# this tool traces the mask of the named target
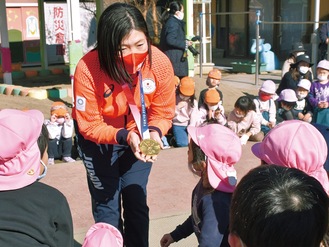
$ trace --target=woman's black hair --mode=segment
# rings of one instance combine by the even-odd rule
[[[254,101],[248,96],[240,96],[235,103],[234,107],[238,108],[245,113],[246,113],[251,110],[252,110],[256,111],[256,107]]]
[[[170,15],[174,15],[177,11],[181,11],[183,6],[182,2],[180,1],[174,1],[170,2],[167,8],[164,12],[161,18],[161,22],[163,26],[167,21]]]
[[[121,45],[122,40],[133,30],[135,30],[143,32],[147,38],[149,58],[151,62],[151,50],[150,39],[145,19],[140,11],[135,6],[125,3],[119,3],[119,2],[111,5],[105,9],[100,18],[97,30],[97,43],[95,48],[98,52],[98,56],[101,69],[113,80],[119,83],[130,82],[133,80],[127,71],[126,71],[122,56]]]

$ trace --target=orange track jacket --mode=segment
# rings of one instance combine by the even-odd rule
[[[74,100],[74,106],[72,110],[72,116],[77,122],[79,131],[84,137],[84,138],[99,144],[127,144],[127,138],[129,130],[133,130],[138,133],[137,127],[132,115],[125,95],[120,84],[107,76],[100,68],[97,50],[93,50],[85,55],[78,63],[75,71],[73,88]],[[152,67],[147,56],[147,58],[141,70],[144,95],[147,112],[149,129],[158,131],[161,136],[166,134],[172,125],[172,118],[174,117],[175,105],[175,86],[173,69],[170,61],[167,56],[155,47],[152,46]],[[140,95],[140,84],[139,77],[134,80],[132,91],[136,105],[141,112]]]

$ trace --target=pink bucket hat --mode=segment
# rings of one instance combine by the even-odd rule
[[[294,90],[290,89],[286,89],[282,90],[280,94],[278,99],[276,100],[280,101],[282,100],[288,102],[294,102],[298,101],[296,94],[296,92]]]
[[[317,68],[321,68],[329,71],[329,61],[327,60],[322,60],[318,63]]]
[[[237,183],[237,177],[234,165],[240,160],[242,151],[240,140],[236,134],[227,127],[217,124],[210,124],[202,127],[198,127],[188,126],[187,130],[193,140],[201,149],[207,157],[207,170],[209,182],[214,189],[225,192],[233,192]]]
[[[308,91],[309,91],[311,86],[311,82],[307,79],[303,79],[299,81],[297,85],[299,87],[301,87],[307,90]]]
[[[23,111],[11,109],[5,109],[0,111],[0,191],[3,191],[19,189],[29,185],[35,182],[40,172],[40,151],[37,142],[40,135],[44,117],[40,111],[36,110]]]
[[[323,167],[327,157],[327,144],[322,134],[311,124],[298,120],[288,120],[290,121],[285,121],[279,124],[270,131],[265,137],[262,142],[254,144],[251,149],[255,156],[269,164],[274,164],[287,167],[299,169],[311,176],[315,177],[323,186],[327,193],[329,192],[329,183],[327,173]]]
[[[262,84],[261,88],[259,89],[263,92],[270,94],[275,94],[276,88],[276,87],[275,83],[271,80],[265,80]]]
[[[111,225],[106,223],[96,223],[90,227],[86,234],[82,247],[122,247],[123,245],[123,239],[121,234],[118,229]]]

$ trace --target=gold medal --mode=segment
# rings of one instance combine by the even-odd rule
[[[149,155],[151,156],[159,154],[159,153],[161,149],[160,144],[156,141],[152,139],[143,139],[140,144],[140,148],[141,152],[145,155]]]

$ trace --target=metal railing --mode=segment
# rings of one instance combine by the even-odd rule
[[[199,19],[200,41],[200,45],[199,50],[200,48],[199,63],[199,70],[200,78],[202,77],[203,71],[203,67],[202,63],[203,59],[203,47],[204,41],[206,37],[204,35],[203,24],[205,15],[229,15],[252,14],[256,14],[257,19],[255,28],[256,34],[256,42],[255,67],[256,65],[255,72],[255,85],[258,85],[259,77],[259,68],[260,64],[259,57],[259,43],[260,38],[259,25],[262,24],[298,24],[298,25],[303,24],[315,24],[317,23],[322,24],[327,22],[325,21],[290,21],[292,22],[286,21],[262,21],[260,20],[261,12],[260,10],[254,10],[256,11],[236,12],[230,12],[210,13],[204,12],[203,14],[202,11],[199,15],[200,21]],[[318,53],[318,44],[314,42],[313,41],[313,45],[315,45],[316,54]],[[329,44],[328,42],[327,53],[327,60],[329,60]],[[317,37],[317,35],[314,30],[312,34],[312,35]]]

